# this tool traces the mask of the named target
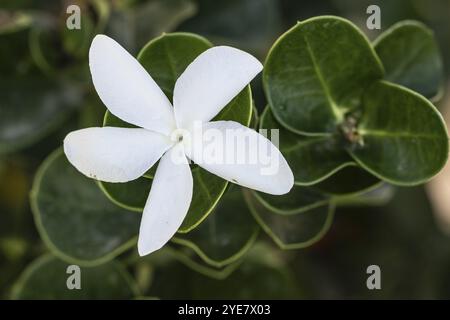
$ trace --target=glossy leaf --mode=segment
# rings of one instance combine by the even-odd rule
[[[82,58],[86,58],[90,44],[94,35],[95,26],[92,19],[89,15],[84,15],[80,22],[80,29],[70,29],[65,26],[62,28],[61,35],[62,47],[67,53],[76,57]]]
[[[300,292],[293,282],[291,271],[283,266],[278,260],[272,261],[265,256],[269,255],[274,256],[273,252],[266,246],[253,249],[237,269],[227,277],[225,281],[211,278],[190,270],[178,262],[172,260],[168,260],[158,266],[154,275],[154,280],[148,294],[157,296],[163,299],[272,299],[294,298],[300,296]]]
[[[82,300],[105,299],[129,299],[139,295],[135,284],[126,270],[118,262],[109,262],[96,267],[83,267],[80,269],[81,273],[81,290],[69,290],[67,286],[67,281],[70,276],[67,272],[68,264],[51,255],[44,255],[33,262],[27,267],[13,288],[12,297],[14,299],[63,300],[82,299]]]
[[[421,23],[416,21],[402,21],[392,26],[378,37],[374,42],[374,47],[384,66],[386,71],[385,79],[392,82],[405,86],[429,98],[435,97],[442,88],[443,82],[443,63],[440,54],[437,42],[434,36],[433,31]]]
[[[373,49],[363,33],[347,20],[331,16],[321,16],[302,21],[279,38],[271,49],[267,57],[263,77],[265,93],[275,116],[283,126],[294,132],[312,135],[322,135],[336,132],[336,125],[342,121],[346,112],[355,108],[359,105],[364,88],[375,80],[382,78],[383,74],[383,68]]]
[[[352,165],[344,168],[335,173],[330,177],[314,185],[313,188],[323,193],[330,195],[345,195],[363,192],[381,185],[381,181],[357,165]]]
[[[259,227],[253,218],[247,207],[240,187],[236,186],[230,186],[214,210],[214,212],[207,217],[202,224],[195,229],[186,234],[178,234],[171,240],[175,243],[189,247],[195,251],[204,261],[216,267],[221,267],[235,261],[245,254],[251,246],[258,235]]]
[[[99,264],[111,259],[125,250],[135,245],[141,215],[131,213],[114,205],[99,189],[94,181],[81,174],[68,162],[61,149],[58,149],[47,158],[41,166],[36,175],[31,194],[31,205],[37,227],[41,237],[49,248],[59,257],[70,262],[85,265],[92,265]]]
[[[319,191],[313,187],[294,186],[288,194],[277,196],[254,191],[250,191],[255,198],[268,210],[274,213],[284,215],[294,215],[328,204],[330,200],[330,196]]]
[[[121,183],[113,183],[97,181],[101,189],[110,200],[117,205],[125,209],[132,211],[138,212],[142,212],[150,191],[151,187],[152,181],[144,176],[129,182],[128,181],[126,187]],[[156,168],[157,165],[153,166]]]
[[[196,13],[197,5],[193,0],[154,0],[150,1],[133,1],[120,6],[113,6],[110,18],[107,25],[107,33],[131,52],[135,52],[138,50],[151,39],[160,35],[174,30],[185,20],[191,17]]]
[[[255,218],[263,229],[281,249],[298,249],[307,247],[312,245],[318,241],[323,237],[330,227],[334,216],[334,205],[332,202],[319,206],[310,209],[296,214],[286,215],[279,214],[266,208],[251,192],[246,192],[245,197],[248,205]]]
[[[260,129],[277,129],[279,138],[279,148],[289,164],[294,174],[296,185],[309,185],[317,183],[325,179],[341,169],[353,163],[351,158],[343,148],[344,145],[337,136],[332,135],[316,136],[304,136],[291,132],[280,125],[273,115],[271,110],[268,106],[263,113],[261,118],[260,125]]]
[[[0,150],[0,154],[10,152],[26,146],[38,140],[47,134],[60,123],[67,118],[70,113],[74,111],[81,101],[80,91],[76,88],[64,83],[60,83],[41,77],[34,77],[14,77],[6,78],[0,77]]]
[[[391,200],[395,194],[396,189],[391,185],[384,183],[366,191],[357,194],[340,196],[334,198],[334,202],[339,206],[383,206],[387,204]]]
[[[364,168],[381,179],[394,184],[403,185],[415,185],[427,181],[443,167],[447,159],[448,153],[448,138],[445,124],[436,108],[426,99],[418,94],[404,87],[384,81],[380,81],[371,86],[365,93],[363,101],[363,111],[358,128],[359,141],[352,146],[349,150],[354,159]]]
[[[164,35],[149,42],[138,55],[139,61],[162,89],[169,99],[172,100],[173,88],[178,77],[191,62],[202,52],[211,47],[210,43],[205,39],[196,35],[185,33],[173,33]],[[189,211],[179,231],[183,233],[191,231],[206,218],[216,205],[224,192],[228,182],[196,166],[192,166],[194,185],[193,197]],[[130,184],[122,184],[112,187],[102,183],[109,196],[125,207],[137,210],[142,210],[148,194],[148,186],[146,185],[140,191],[138,186],[141,182],[145,185],[145,180],[141,180]],[[236,96],[213,120],[233,120],[246,125],[250,124],[252,112],[252,103],[250,87],[249,86]],[[130,125],[107,113],[104,122],[104,126],[130,126]],[[148,179],[152,177],[152,169],[145,175]],[[127,194],[132,196],[128,198]]]
[[[179,261],[192,270],[210,278],[220,280],[224,280],[239,267],[242,262],[242,257],[238,257],[241,258],[231,263],[220,267],[211,265],[211,264],[205,262],[195,251],[190,248],[186,246],[171,243],[171,245],[165,247],[169,252],[171,256]]]

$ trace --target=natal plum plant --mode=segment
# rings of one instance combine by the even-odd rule
[[[412,186],[426,182],[439,172],[447,160],[448,150],[447,130],[439,112],[433,104],[442,91],[442,61],[432,32],[419,22],[407,21],[395,24],[371,43],[359,28],[341,17],[323,16],[302,21],[284,34],[274,43],[265,60],[262,79],[267,105],[256,123],[250,85],[246,87],[215,116],[214,121],[227,120],[262,129],[278,129],[280,150],[293,172],[295,184],[289,193],[281,196],[252,191],[235,186],[195,164],[191,165],[193,182],[192,201],[186,216],[177,232],[165,249],[189,267],[212,278],[221,279],[234,272],[238,276],[242,256],[248,252],[252,264],[255,255],[251,249],[261,228],[281,249],[299,249],[312,245],[324,235],[332,223],[336,206],[349,204],[382,203],[392,195],[393,186]],[[119,183],[94,181],[79,174],[69,163],[60,149],[47,158],[37,173],[31,194],[32,208],[41,237],[54,254],[67,262],[114,269],[114,274],[120,274],[111,260],[136,245],[140,216],[129,211],[142,212],[154,178],[156,165],[134,181]],[[213,46],[207,39],[191,33],[168,33],[152,40],[140,51],[137,59],[169,99],[173,98],[176,81],[189,65],[201,54]],[[28,276],[21,280],[14,294],[18,297],[28,297],[27,284],[34,281],[34,271],[46,265],[61,269],[55,259],[43,257],[31,267]],[[130,128],[134,127],[107,111],[102,126]],[[131,285],[117,296],[137,295]],[[141,260],[130,254],[138,270]],[[285,278],[273,275],[281,283],[289,283]],[[264,270],[274,266],[264,261]],[[252,270],[262,270],[259,263]],[[163,265],[167,262],[154,258]],[[181,268],[170,265],[173,270]]]
[[[383,59],[388,66],[389,73],[384,78],[384,68],[373,47],[362,33],[348,21],[334,17],[317,17],[299,23],[280,38],[269,52],[264,69],[264,85],[270,108],[278,122],[287,130],[302,136],[302,141],[291,152],[301,155],[296,161],[300,169],[306,165],[322,167],[322,161],[316,157],[318,152],[325,152],[319,158],[332,159],[333,163],[322,172],[312,171],[296,174],[297,183],[305,185],[320,181],[341,167],[355,163],[382,180],[399,185],[412,185],[425,182],[440,170],[447,160],[448,146],[446,127],[438,111],[425,97],[403,86],[385,80],[398,80],[403,84],[418,88],[430,94],[437,93],[440,83],[439,56],[435,46],[430,45],[429,32],[416,32],[420,25],[404,24],[396,26],[375,43],[381,52],[392,52],[385,47],[393,46],[394,57],[390,58],[387,53],[383,53]],[[408,46],[402,45],[402,41],[420,46],[417,54],[411,58],[417,58],[425,75],[421,74],[419,69],[407,70],[408,65],[414,65],[415,61],[394,67],[399,50],[405,50],[405,54],[413,51]],[[403,38],[412,33],[421,39],[413,41]],[[413,28],[410,33],[400,31]],[[308,163],[312,158],[318,162]],[[399,41],[391,41],[394,36]],[[431,76],[429,70],[435,70]]]
[[[446,127],[439,112],[427,98],[436,97],[441,87],[442,75],[442,62],[432,32],[420,23],[408,21],[394,25],[371,44],[360,30],[349,21],[337,17],[323,16],[300,22],[277,40],[268,54],[265,64],[263,79],[265,92],[269,103],[261,118],[260,128],[280,128],[280,149],[290,164],[294,172],[296,186],[289,194],[276,198],[257,193],[247,195],[252,211],[268,234],[282,247],[302,247],[305,243],[279,231],[281,224],[294,225],[301,215],[290,215],[299,212],[308,213],[325,228],[327,224],[327,203],[335,203],[345,195],[366,192],[379,186],[382,181],[395,185],[414,185],[426,182],[445,165],[448,154],[448,139]]]

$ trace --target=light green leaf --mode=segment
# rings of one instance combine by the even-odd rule
[[[261,129],[278,129],[279,141],[279,148],[289,164],[294,174],[295,182],[298,185],[309,185],[317,183],[325,179],[341,169],[354,163],[344,148],[344,144],[337,135],[315,136],[303,136],[292,132],[284,128],[276,121],[270,108],[266,107],[261,117],[260,126]]]
[[[95,265],[110,260],[135,244],[141,215],[131,213],[118,207],[109,201],[96,185],[95,181],[86,177],[80,173],[68,162],[61,149],[58,149],[43,162],[36,175],[30,196],[32,209],[37,227],[41,237],[49,248],[59,257],[67,261],[85,265]]]
[[[248,251],[258,235],[259,227],[253,218],[244,200],[241,188],[237,186],[230,186],[221,201],[211,214],[195,229],[186,234],[179,234],[174,236],[171,240],[175,243],[189,247],[195,251],[205,262],[216,267],[222,267],[236,261]]]
[[[192,61],[201,53],[212,46],[206,39],[196,35],[187,33],[173,33],[164,35],[149,42],[141,51],[137,57],[140,62],[162,89],[171,101],[175,83],[179,76]],[[225,191],[228,182],[196,166],[191,166],[194,182],[193,197],[189,211],[178,232],[184,233],[189,232],[202,222],[214,208]],[[148,192],[148,187],[142,177],[139,182],[121,184],[113,187],[101,182],[103,188],[114,201],[124,207],[142,211]],[[232,120],[248,126],[251,120],[252,112],[252,100],[249,86],[236,96],[213,120]],[[107,113],[105,117],[104,126],[121,126],[130,127],[132,126]],[[144,176],[152,178],[156,165]],[[139,191],[139,184],[145,185]],[[128,199],[127,195],[133,195]]]
[[[386,71],[385,79],[392,82],[405,86],[429,98],[433,98],[442,90],[443,80],[443,64],[437,42],[434,36],[433,31],[420,22],[414,21],[403,21],[395,24],[379,36],[374,42],[374,47],[384,66]]]
[[[365,87],[383,76],[383,68],[371,45],[363,33],[349,21],[338,17],[328,16],[321,16],[302,21],[279,38],[271,49],[267,57],[263,77],[264,88],[269,103],[275,116],[283,126],[294,132],[311,135],[325,135],[336,132],[336,125],[343,121],[345,113],[359,106],[363,91]]]
[[[80,269],[81,279],[81,290],[68,290],[66,282],[70,275],[66,272],[69,265],[62,261],[51,255],[44,255],[33,262],[27,267],[13,288],[12,299],[34,299],[45,300],[62,299],[66,300],[80,299],[84,300],[103,299],[130,299],[140,294],[139,293],[135,284],[128,272],[118,263],[113,261],[96,267],[83,267]]]
[[[384,81],[380,81],[371,86],[365,93],[363,101],[363,112],[357,126],[358,140],[349,149],[350,154],[362,167],[381,179],[390,183],[400,185],[415,185],[425,182],[438,173],[447,161],[448,153],[448,138],[445,124],[441,116],[434,106],[426,99],[420,95],[404,87]]]
[[[332,223],[334,215],[334,204],[331,202],[296,214],[284,215],[271,211],[266,207],[250,192],[245,192],[245,198],[250,209],[255,218],[263,229],[281,249],[298,249],[307,247],[312,245],[321,239],[329,229]]]

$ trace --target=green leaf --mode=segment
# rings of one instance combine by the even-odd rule
[[[96,267],[84,267],[80,269],[81,281],[81,290],[68,290],[66,282],[71,275],[66,272],[69,265],[62,261],[51,255],[44,255],[33,262],[27,267],[13,288],[12,299],[34,299],[45,300],[62,299],[66,300],[79,299],[87,300],[98,299],[129,299],[139,295],[136,285],[126,270],[118,263],[113,261]]]
[[[61,36],[62,46],[65,51],[69,54],[75,57],[83,58],[87,57],[88,50],[93,37],[95,31],[95,27],[94,23],[89,15],[83,15],[83,17],[80,21],[80,29],[70,29],[65,26],[61,29]]]
[[[46,75],[53,76],[66,66],[67,61],[67,57],[62,49],[62,40],[59,33],[57,31],[56,27],[50,24],[43,24],[31,29],[29,36],[29,45],[30,53],[36,66]]]
[[[197,8],[196,2],[189,0],[154,0],[150,1],[132,1],[132,3],[123,3],[113,6],[111,17],[108,22],[106,34],[109,34],[131,52],[135,52],[139,49],[151,39],[160,35],[174,30],[185,20],[195,15]]]
[[[193,18],[186,21],[180,26],[180,30],[184,30],[204,35],[210,39],[217,40],[224,44],[229,45],[260,56],[264,56],[275,38],[281,31],[282,24],[281,21],[280,6],[277,0],[233,0],[221,1],[197,0],[198,8],[198,12]]]
[[[254,220],[246,205],[241,188],[237,186],[231,186],[224,195],[221,201],[215,209],[213,213],[206,218],[203,223],[189,233],[176,235],[171,239],[175,243],[189,247],[195,251],[205,262],[216,267],[221,267],[236,261],[248,251],[257,237],[259,229],[258,225]]]
[[[323,193],[312,187],[293,186],[289,193],[282,195],[272,195],[260,192],[251,191],[253,196],[268,210],[274,213],[284,215],[294,215],[319,207],[329,204],[330,196]]]
[[[0,78],[0,115],[0,154],[8,153],[27,146],[38,140],[47,134],[68,117],[70,113],[74,111],[81,101],[80,93],[78,89],[68,84],[47,79],[41,76],[29,76],[25,77],[16,77]]]
[[[185,69],[198,55],[212,46],[207,40],[197,35],[186,33],[173,33],[164,35],[149,42],[141,51],[137,57],[140,62],[171,101],[175,82]],[[191,166],[194,182],[193,197],[189,211],[178,232],[185,233],[191,231],[203,221],[215,207],[226,189],[228,182],[208,172],[197,166]],[[136,182],[116,185],[112,187],[107,184],[100,182],[108,196],[124,207],[140,211],[143,209],[148,193],[148,186],[143,178]],[[252,102],[250,86],[248,86],[237,96],[216,116],[213,120],[232,120],[248,126],[252,116]],[[130,127],[132,126],[107,113],[105,117],[104,126],[121,126]],[[156,165],[144,176],[152,178]],[[144,185],[140,189],[139,184]]]
[[[265,92],[269,103],[275,116],[283,126],[292,131],[303,134],[314,135],[325,135],[336,132],[336,125],[342,122],[346,112],[358,107],[364,88],[383,76],[383,68],[371,45],[363,33],[347,20],[338,17],[322,16],[309,19],[299,23],[279,38],[271,49],[266,60],[263,78]]]
[[[429,98],[437,96],[443,85],[443,64],[437,42],[434,36],[433,31],[420,22],[414,21],[402,21],[392,26],[378,37],[374,42],[374,47],[384,66],[386,71],[385,79],[392,82],[405,86]]]
[[[299,290],[296,286],[291,272],[275,257],[276,255],[266,246],[262,247],[258,246],[251,250],[239,267],[224,280],[215,279],[193,271],[176,261],[172,260],[168,260],[163,264],[156,267],[152,285],[147,295],[157,296],[163,299],[272,299],[295,298],[300,296]],[[267,255],[270,255],[272,259],[268,259]]]
[[[15,28],[7,30],[9,32],[0,32],[0,62],[0,78],[6,78],[11,76],[27,74],[31,70],[33,70],[31,55],[29,51],[28,36],[30,28]]]
[[[220,280],[226,279],[227,277],[239,267],[242,262],[242,258],[236,261],[226,265],[220,267],[214,266],[202,260],[196,252],[190,248],[185,246],[180,245],[172,244],[163,248],[166,250],[165,254],[170,256],[176,259],[192,270],[210,278]]]
[[[283,128],[274,117],[271,109],[267,106],[261,117],[260,126],[261,129],[278,129],[279,141],[279,148],[289,164],[294,174],[295,182],[298,185],[309,185],[317,183],[325,179],[341,169],[354,163],[344,148],[344,144],[342,143],[337,135],[315,136],[301,136]]]
[[[31,15],[24,12],[12,12],[0,9],[0,14],[2,17],[0,28],[0,35],[8,33],[13,33],[21,30],[30,26],[33,20]]]
[[[95,181],[86,177],[80,173],[68,162],[61,149],[58,149],[43,162],[36,175],[30,196],[32,209],[37,227],[41,237],[46,244],[56,255],[64,260],[84,265],[95,265],[110,260],[135,244],[140,220],[140,215],[129,212],[116,206],[107,199],[96,185]]]
[[[335,206],[332,202],[295,214],[287,215],[279,214],[266,208],[251,192],[246,192],[245,197],[248,205],[255,218],[263,229],[281,249],[298,249],[307,247],[312,245],[321,239],[329,229],[333,220]]]
[[[382,183],[379,179],[375,177],[357,165],[351,165],[340,170],[327,179],[313,186],[314,189],[329,195],[346,195],[364,192],[378,186]]]
[[[448,138],[445,124],[441,116],[434,106],[426,99],[420,95],[404,87],[384,81],[379,81],[370,87],[365,93],[363,101],[363,112],[357,128],[359,141],[353,144],[349,149],[351,155],[362,167],[381,179],[390,183],[400,185],[415,185],[425,182],[441,170],[446,162],[448,154]]]
[[[363,207],[372,206],[383,206],[387,204],[391,200],[395,194],[395,188],[391,185],[390,185],[384,183],[366,191],[351,195],[347,195],[334,197],[334,201],[336,205],[341,206],[345,206],[349,207],[356,206],[365,206]]]
[[[128,210],[138,212],[142,212],[147,199],[151,188],[152,182],[149,178],[141,177],[135,180],[127,182],[127,185],[125,186],[121,183],[110,183],[106,182],[98,181],[99,186],[104,193],[112,202],[121,207]],[[153,168],[156,168],[156,164]]]
[[[171,102],[173,97],[173,91],[176,81],[190,63],[200,54],[210,48],[213,45],[206,39],[197,35],[188,33],[170,33],[161,36],[152,40],[144,46],[138,55],[138,60],[149,73],[155,81],[161,88]]]

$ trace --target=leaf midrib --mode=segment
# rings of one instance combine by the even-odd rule
[[[376,136],[383,137],[404,138],[414,138],[431,139],[435,139],[440,137],[440,135],[434,134],[427,134],[425,133],[415,134],[411,132],[405,131],[399,131],[395,132],[380,130],[366,130],[362,129],[364,130],[359,130],[359,133],[364,136]]]
[[[313,64],[314,70],[315,71],[323,90],[326,97],[331,110],[336,120],[338,121],[342,120],[343,116],[342,112],[341,112],[336,103],[333,99],[331,95],[330,91],[325,81],[321,71],[318,63],[315,58],[314,54],[311,47],[306,35],[303,36],[306,46],[307,50]]]

